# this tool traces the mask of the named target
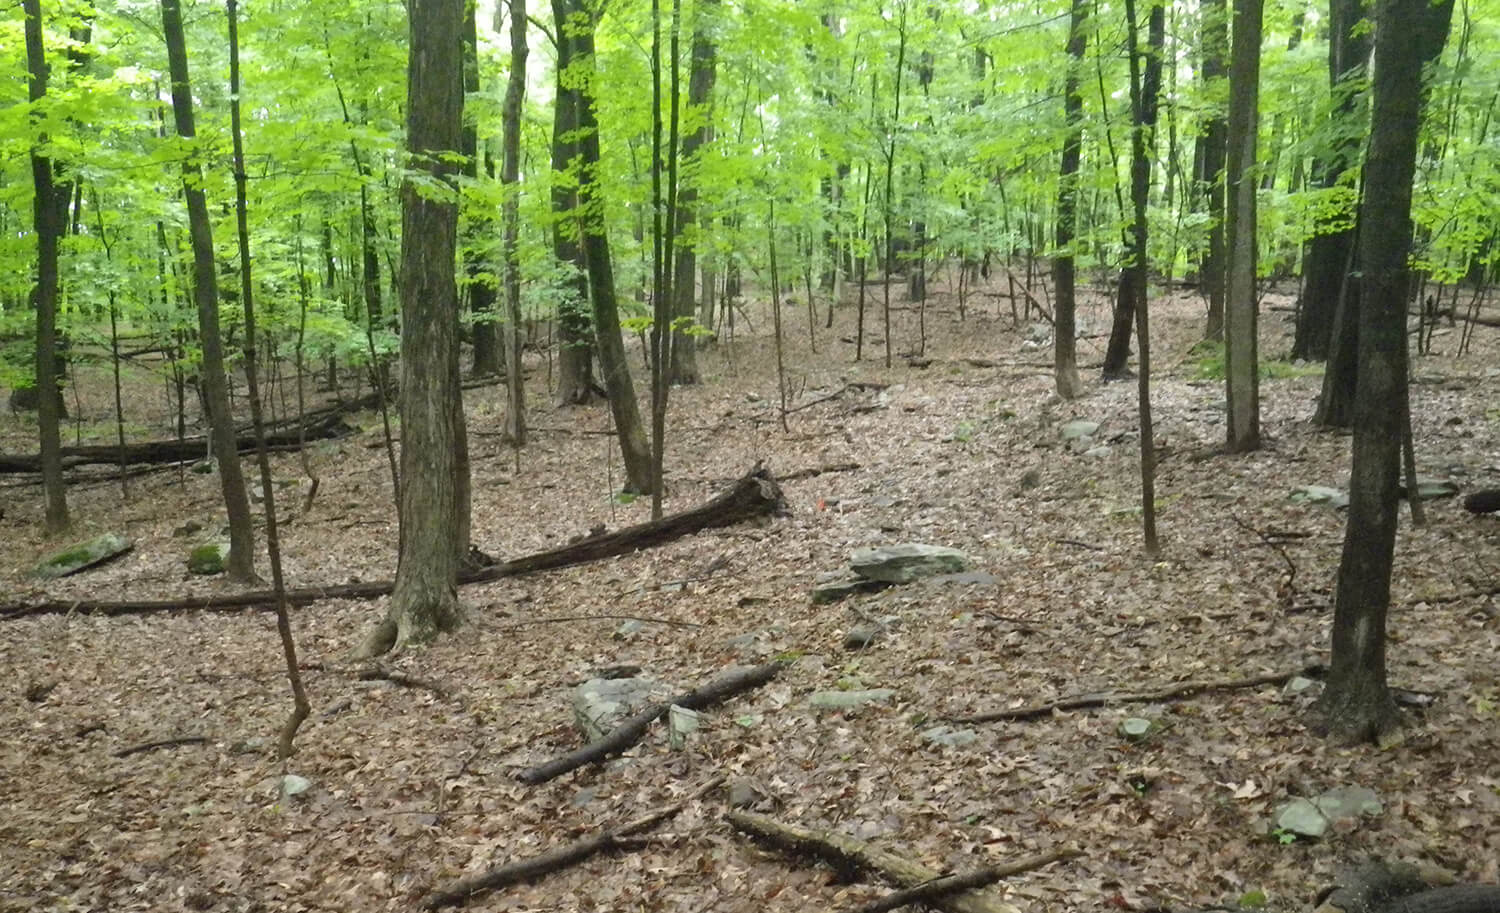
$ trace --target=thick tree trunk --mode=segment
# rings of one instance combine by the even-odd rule
[[[1082,97],[1080,93],[1080,73],[1086,49],[1086,34],[1083,27],[1087,16],[1087,0],[1072,0],[1067,50],[1069,66],[1064,86],[1064,114],[1065,132],[1061,154],[1055,237],[1058,256],[1052,261],[1056,300],[1054,330],[1054,378],[1058,394],[1065,399],[1074,399],[1084,392],[1076,361],[1076,314],[1075,259],[1071,246],[1075,237],[1079,171],[1082,142]]]
[[[255,581],[253,528],[250,507],[238,455],[235,427],[231,413],[219,326],[217,271],[211,227],[204,191],[201,168],[195,158],[183,163],[184,195],[187,207],[193,256],[194,298],[197,307],[202,355],[200,383],[210,423],[210,434],[229,521],[231,546],[227,570],[232,579],[244,582]],[[172,106],[177,133],[186,140],[196,136],[184,35],[179,0],[160,0],[171,81]]]
[[[716,49],[710,33],[718,16],[718,0],[706,0],[698,5],[691,44],[688,101],[688,118],[701,118],[697,127],[682,140],[681,158],[688,175],[678,193],[676,213],[677,226],[682,237],[677,255],[672,286],[675,303],[673,315],[676,320],[688,321],[695,316],[697,251],[702,244],[701,237],[694,234],[697,211],[698,161],[713,135],[712,118],[712,94],[716,79]],[[696,384],[701,382],[693,336],[678,331],[671,347],[671,382],[675,384]]]
[[[451,186],[440,199],[409,180],[402,186],[401,301],[402,306],[401,413],[402,423],[400,557],[388,615],[367,643],[366,652],[372,656],[392,647],[423,643],[460,625],[461,613],[455,592],[461,557],[468,548],[467,521],[468,471],[460,385],[457,288],[455,278],[457,207]],[[454,169],[446,159],[460,146],[463,107],[462,46],[465,0],[410,0],[410,56],[408,68],[407,145],[414,166],[439,181],[448,182]]]
[[[1407,378],[1406,305],[1410,287],[1409,258],[1412,240],[1411,203],[1422,99],[1423,62],[1437,57],[1446,39],[1454,0],[1381,0],[1377,10],[1371,140],[1365,170],[1365,193],[1360,212],[1360,271],[1362,286],[1350,499],[1344,544],[1337,578],[1330,673],[1320,707],[1331,735],[1343,741],[1382,740],[1399,723],[1386,680],[1385,633],[1398,514],[1402,410],[1391,405],[1405,401]]]
[[[1228,256],[1225,366],[1227,401],[1227,449],[1234,453],[1260,448],[1258,372],[1258,303],[1256,297],[1257,219],[1255,166],[1258,129],[1258,89],[1262,26],[1262,0],[1234,0],[1233,42],[1227,160],[1228,187],[1227,250]]]
[[[1199,276],[1209,300],[1204,338],[1217,341],[1223,339],[1226,290],[1225,281],[1225,169],[1228,145],[1228,121],[1216,106],[1215,112],[1208,117],[1198,144],[1197,179],[1206,199],[1209,228],[1208,242],[1199,263]],[[1201,7],[1200,43],[1202,50],[1201,78],[1205,88],[1214,91],[1227,74],[1225,59],[1227,52],[1229,24],[1225,0],[1208,0]]]
[[[559,405],[578,405],[588,402],[594,393],[592,366],[594,341],[582,247],[579,241],[578,197],[575,189],[578,148],[576,133],[578,126],[578,97],[565,78],[574,61],[575,47],[571,26],[563,26],[570,9],[554,2],[554,14],[558,17],[551,166],[553,171],[552,196],[554,257],[565,272],[564,298],[558,305],[559,371],[556,401]]]
[[[61,460],[60,419],[63,413],[58,362],[56,320],[59,291],[59,244],[64,231],[69,188],[55,185],[52,160],[39,151],[44,135],[30,153],[34,187],[33,223],[37,244],[37,270],[32,302],[36,313],[35,363],[40,459],[45,495],[45,531],[50,535],[63,533],[70,525]],[[29,75],[29,99],[34,105],[46,96],[48,78],[40,0],[23,0],[25,42]]]
[[[591,80],[585,79],[573,90],[579,151],[578,201],[581,217],[582,244],[592,306],[597,354],[616,429],[629,490],[638,493],[651,492],[651,455],[623,344],[606,226],[603,221],[602,198],[597,181],[600,158],[600,145]],[[559,32],[566,28],[574,31],[570,39],[575,63],[591,75],[594,64],[594,13],[586,8],[584,0],[552,0]]]
[[[1292,352],[1292,357],[1313,360],[1332,359],[1344,355],[1353,360],[1359,283],[1350,280],[1356,241],[1351,187],[1351,203],[1336,216],[1325,221],[1309,243],[1303,269],[1303,280]],[[1314,164],[1315,183],[1323,189],[1335,188],[1347,180],[1346,172],[1357,164],[1364,136],[1364,94],[1360,87],[1371,50],[1371,34],[1365,22],[1366,0],[1330,0],[1328,64],[1334,115],[1342,124],[1327,155]],[[1319,422],[1343,426],[1349,423],[1346,404],[1330,402],[1324,410],[1340,420]],[[1354,383],[1352,369],[1340,377],[1340,391],[1352,399]],[[1346,319],[1342,325],[1350,330],[1343,333],[1337,325],[1341,301]],[[1334,341],[1347,340],[1350,345],[1336,353],[1333,349]]]

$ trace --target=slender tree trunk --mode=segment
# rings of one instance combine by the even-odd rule
[[[59,246],[64,230],[70,187],[54,183],[53,161],[40,151],[44,135],[30,153],[34,188],[33,222],[38,254],[35,286],[32,295],[36,318],[35,370],[38,411],[39,440],[45,499],[45,530],[51,536],[69,529],[70,521],[61,463],[60,421],[63,409],[60,385],[56,321],[59,292]],[[29,99],[34,105],[46,96],[48,78],[40,0],[24,0],[23,9],[28,71]]]
[[[1256,297],[1257,221],[1255,168],[1258,127],[1258,88],[1262,25],[1262,0],[1234,0],[1234,11],[1230,106],[1227,158],[1228,190],[1228,244],[1226,348],[1225,367],[1227,394],[1227,450],[1241,453],[1260,448],[1258,377],[1258,305]]]
[[[218,467],[230,528],[230,553],[226,567],[231,578],[243,582],[255,581],[253,527],[249,501],[239,460],[234,422],[231,412],[219,325],[217,272],[211,227],[202,180],[202,170],[196,158],[183,163],[184,190],[193,252],[194,294],[198,314],[202,360],[200,382],[209,416],[212,445]],[[171,81],[172,106],[178,135],[189,140],[195,136],[194,114],[179,0],[160,0]]]
[[[634,390],[622,338],[609,243],[603,218],[602,195],[597,182],[600,159],[599,129],[594,109],[593,81],[595,13],[586,7],[587,0],[552,0],[559,31],[571,30],[570,44],[576,66],[582,66],[587,77],[573,90],[578,139],[579,164],[578,193],[583,251],[593,310],[595,338],[600,367],[620,443],[628,490],[642,494],[651,491],[651,453]]]
[[[1199,263],[1199,274],[1208,298],[1208,310],[1204,338],[1216,341],[1223,339],[1226,290],[1225,189],[1225,168],[1228,144],[1228,124],[1221,108],[1216,107],[1207,119],[1198,146],[1197,168],[1199,185],[1206,199],[1209,222],[1208,242]],[[1227,75],[1225,60],[1227,50],[1229,26],[1225,0],[1207,0],[1200,8],[1202,61],[1201,74],[1204,87],[1214,94]]]
[[[276,598],[277,627],[288,677],[293,696],[293,709],[280,734],[278,757],[284,761],[292,755],[295,735],[310,713],[310,707],[299,671],[296,648],[291,627],[280,550],[275,494],[266,442],[262,405],[256,369],[256,333],[250,239],[248,223],[247,181],[241,114],[241,94],[237,10],[237,0],[227,0],[231,93],[231,128],[236,196],[236,220],[241,286],[241,299],[245,323],[244,356],[265,512],[268,555]]]
[[[488,249],[494,225],[481,209],[469,220],[470,238],[463,255],[472,328],[473,354],[472,374],[476,376],[493,376],[503,373],[505,352],[500,345],[499,316],[496,312],[498,293],[497,283],[482,251]],[[469,0],[464,27],[464,87],[466,95],[479,93],[481,87],[477,48],[477,1]],[[477,122],[469,118],[463,126],[461,148],[464,159],[463,171],[471,180],[478,177],[481,154],[479,148]],[[489,176],[494,177],[492,164]]]
[[[1075,261],[1072,245],[1075,236],[1079,170],[1082,144],[1082,100],[1079,73],[1084,62],[1087,35],[1084,30],[1088,0],[1072,0],[1067,47],[1069,65],[1064,85],[1064,132],[1058,190],[1055,240],[1058,254],[1053,261],[1053,275],[1056,297],[1054,331],[1054,378],[1058,394],[1066,400],[1081,396],[1083,389],[1076,362],[1076,320]]]
[[[456,266],[457,203],[451,157],[460,148],[463,104],[462,51],[465,0],[410,0],[410,50],[407,99],[407,147],[413,166],[444,186],[440,196],[410,180],[403,182],[401,260],[402,349],[400,395],[402,427],[400,557],[388,615],[366,644],[365,651],[373,656],[390,648],[426,642],[462,623],[455,585],[462,556],[468,551],[468,469],[460,384]]]
[[[1408,265],[1412,240],[1411,203],[1423,95],[1422,72],[1424,63],[1440,55],[1451,21],[1454,0],[1381,0],[1377,6],[1373,91],[1372,129],[1360,217],[1360,270],[1362,290],[1349,509],[1344,544],[1337,580],[1329,676],[1320,707],[1331,735],[1342,741],[1384,740],[1399,723],[1386,680],[1385,645],[1391,574],[1399,508],[1398,492],[1402,413],[1407,377],[1406,314],[1411,278]]]
[[[503,123],[501,179],[507,190],[502,209],[503,226],[503,250],[506,302],[505,340],[507,351],[505,360],[508,394],[507,432],[516,448],[524,444],[527,436],[524,380],[522,369],[521,334],[522,326],[519,248],[519,177],[520,143],[528,52],[525,0],[508,0],[510,15],[511,62],[502,117]]]

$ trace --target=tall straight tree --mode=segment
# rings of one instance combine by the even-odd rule
[[[472,371],[475,376],[493,376],[502,373],[505,353],[500,344],[499,316],[495,313],[499,290],[493,269],[485,253],[494,229],[489,214],[479,211],[469,222],[471,239],[463,251],[465,279],[472,325],[473,364]],[[481,88],[477,31],[478,2],[468,0],[464,32],[464,86],[466,95],[477,95]],[[477,121],[471,116],[464,123],[462,134],[463,174],[470,179],[477,178],[483,158],[492,178],[494,169],[487,154],[480,151]]]
[[[1396,727],[1399,718],[1386,681],[1386,625],[1399,504],[1398,487],[1403,411],[1407,390],[1407,303],[1411,290],[1412,194],[1422,104],[1424,63],[1436,59],[1446,41],[1454,0],[1380,0],[1377,8],[1374,59],[1372,127],[1359,220],[1359,262],[1361,293],[1349,509],[1336,588],[1330,671],[1320,706],[1330,735],[1342,741],[1385,740]]]
[[[719,0],[702,0],[697,5],[691,42],[687,118],[694,126],[682,140],[681,159],[688,176],[678,191],[676,219],[681,236],[672,287],[675,304],[673,309],[674,321],[690,321],[695,315],[695,280],[697,269],[697,251],[702,242],[692,235],[697,219],[698,179],[695,173],[712,135],[712,96],[717,74],[715,45],[712,31],[718,14]],[[701,380],[693,337],[679,331],[671,347],[671,381],[676,384],[698,384]]]
[[[61,461],[60,422],[62,403],[58,372],[56,318],[59,293],[59,246],[65,227],[69,196],[69,186],[55,183],[52,160],[41,151],[47,139],[44,134],[35,138],[30,155],[34,188],[33,224],[37,245],[36,279],[32,294],[36,320],[35,373],[38,407],[40,453],[45,497],[45,529],[49,535],[64,532],[70,525]],[[46,98],[49,72],[45,56],[40,0],[24,0],[23,7],[28,73],[28,99],[34,105]]]
[[[463,111],[463,34],[466,0],[410,0],[407,111],[407,146],[412,174],[402,184],[401,293],[401,496],[399,563],[388,614],[365,647],[371,656],[392,648],[426,642],[462,623],[455,585],[462,555],[467,552],[469,479],[460,381],[456,265],[457,206],[453,162],[460,147]]]
[[[1227,297],[1225,365],[1227,392],[1227,448],[1231,453],[1259,449],[1260,443],[1258,381],[1256,271],[1257,252],[1256,151],[1258,132],[1258,91],[1262,25],[1262,0],[1234,0],[1227,159]]]
[[[1054,378],[1058,394],[1066,399],[1076,398],[1083,392],[1076,359],[1076,321],[1075,258],[1072,249],[1077,220],[1078,180],[1082,143],[1082,96],[1080,90],[1080,75],[1086,49],[1085,26],[1088,0],[1072,0],[1067,44],[1068,68],[1064,83],[1064,133],[1059,176],[1055,240],[1057,251],[1052,266],[1056,295],[1054,337]]]
[[[652,136],[652,180],[654,271],[652,288],[653,316],[650,340],[651,346],[652,415],[650,485],[653,521],[661,519],[663,510],[666,418],[671,376],[674,304],[673,292],[677,189],[679,159],[680,101],[680,82],[678,61],[681,12],[680,0],[673,0],[668,51],[670,126],[665,146],[662,137],[662,56],[659,0],[652,0],[652,71],[653,93]]]
[[[592,306],[595,344],[620,447],[629,490],[640,494],[651,491],[652,459],[623,344],[599,174],[601,158],[598,121],[595,109],[595,55],[594,36],[599,11],[589,0],[552,0],[560,42],[565,32],[571,52],[570,65],[580,69],[568,83],[576,120],[578,163],[578,203],[576,210]]]
[[[506,303],[505,340],[508,405],[506,430],[514,445],[518,447],[526,441],[526,419],[524,379],[521,369],[521,293],[519,252],[519,179],[520,145],[528,52],[525,0],[509,0],[511,53],[510,70],[502,114],[502,151],[501,180],[507,190],[502,206],[504,285]]]
[[[1227,154],[1228,124],[1223,109],[1215,105],[1207,116],[1196,145],[1195,167],[1197,180],[1206,198],[1209,235],[1199,263],[1199,276],[1209,300],[1204,338],[1217,341],[1223,338],[1225,298],[1225,199],[1224,172]],[[1212,98],[1225,76],[1229,26],[1225,0],[1206,0],[1200,6],[1200,73],[1203,85]]]
[[[558,384],[555,401],[560,405],[578,405],[588,402],[593,395],[595,386],[592,370],[594,345],[585,264],[578,219],[579,198],[577,188],[579,177],[578,117],[579,95],[570,82],[570,74],[576,54],[572,28],[562,26],[572,4],[564,5],[561,12],[554,0],[554,15],[559,17],[555,36],[556,49],[553,122],[551,145],[552,184],[551,188],[553,252],[559,268],[565,271],[563,300],[558,304]]]
[[[202,362],[199,374],[208,415],[213,453],[216,460],[230,528],[230,551],[226,572],[234,579],[244,582],[255,581],[253,528],[250,506],[239,458],[235,427],[230,407],[220,331],[216,256],[203,184],[202,168],[195,150],[182,164],[183,192],[187,210],[193,259],[193,291],[198,317]],[[179,0],[160,0],[169,69],[174,122],[179,136],[190,142],[196,137],[193,103]]]

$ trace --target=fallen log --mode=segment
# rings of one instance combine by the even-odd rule
[[[813,855],[841,870],[853,869],[877,872],[889,880],[908,888],[934,881],[943,874],[903,855],[877,848],[868,843],[837,832],[811,829],[781,822],[767,816],[735,809],[726,814],[727,821],[738,830],[798,856]],[[931,898],[931,905],[951,913],[1019,913],[1018,908],[1002,900],[991,891],[975,889]]]
[[[1282,684],[1296,676],[1317,677],[1325,671],[1321,664],[1313,663],[1291,671],[1238,679],[1184,681],[1158,690],[1135,692],[1108,692],[1085,695],[1049,702],[972,715],[945,718],[947,722],[971,724],[1013,720],[1025,720],[1050,715],[1054,712],[1097,708],[1113,704],[1134,703],[1147,703],[1183,699],[1208,691],[1236,690],[1273,684]]]
[[[696,508],[555,548],[460,574],[459,584],[472,584],[587,563],[661,545],[680,537],[783,511],[787,508],[779,486],[769,472],[758,465],[728,489]],[[232,594],[208,595],[161,600],[117,601],[62,600],[0,605],[0,621],[39,615],[78,612],[112,616],[188,610],[233,611],[250,607],[271,608],[276,603],[276,592],[268,589]],[[395,588],[392,580],[292,589],[284,594],[288,605],[305,605],[327,599],[368,599],[387,595]]]
[[[205,459],[209,452],[206,438],[195,437],[178,440],[153,441],[124,445],[89,445],[62,448],[62,465],[64,469],[100,464],[121,465],[170,463]],[[296,448],[305,440],[317,440],[338,437],[351,432],[339,412],[318,417],[303,427],[266,435],[268,449]],[[32,473],[41,471],[40,455],[0,455],[0,473]],[[254,453],[257,445],[253,434],[238,437],[237,444],[240,453]]]
[[[477,894],[546,875],[574,865],[600,853],[627,847],[629,838],[676,816],[689,802],[699,800],[723,784],[721,776],[713,779],[684,800],[660,808],[624,825],[574,842],[539,855],[499,866],[481,874],[457,880],[428,894],[421,902],[423,909],[434,910],[462,904]]]
[[[716,705],[737,694],[760,686],[774,679],[784,665],[778,660],[769,663],[724,674],[704,685],[666,701],[652,705],[617,725],[610,733],[574,751],[541,765],[526,769],[517,775],[517,779],[529,785],[538,785],[590,763],[599,763],[632,747],[643,738],[650,725],[665,714],[673,704],[691,710],[702,710]]]
[[[934,902],[943,897],[961,891],[984,887],[1008,877],[1037,869],[1055,862],[1075,858],[1083,855],[1079,849],[1068,847],[1045,852],[1000,865],[985,867],[974,871],[937,878],[910,888],[900,890],[863,906],[857,913],[883,913],[913,904]]]

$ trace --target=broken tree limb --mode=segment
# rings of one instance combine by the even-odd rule
[[[459,584],[479,583],[601,560],[660,545],[680,537],[768,515],[787,509],[780,488],[768,471],[758,466],[723,492],[696,508],[555,548],[460,574]],[[270,607],[277,599],[272,590],[257,590],[238,594],[208,595],[162,600],[114,601],[64,600],[0,605],[0,621],[46,614],[87,613],[107,615],[122,615],[191,610],[232,611],[252,607]],[[287,604],[300,606],[327,599],[370,599],[390,594],[394,581],[378,581],[333,586],[300,588],[286,591]]]
[[[760,686],[775,678],[784,666],[779,660],[757,666],[740,669],[721,675],[704,685],[663,702],[654,704],[621,722],[609,734],[567,754],[535,767],[525,769],[516,778],[529,786],[543,783],[588,764],[601,762],[632,747],[643,738],[650,725],[665,714],[673,704],[691,710],[702,710],[716,705],[733,696]]]
[[[840,869],[853,869],[877,872],[894,883],[909,888],[934,881],[942,874],[910,858],[877,848],[863,841],[836,832],[810,829],[781,822],[768,816],[734,809],[726,814],[727,821],[738,830],[797,855],[813,855]],[[951,913],[1019,913],[1018,909],[987,890],[968,890],[961,893],[939,896],[929,900],[933,906]]]
[[[1053,863],[1082,856],[1082,850],[1066,847],[1027,857],[1005,864],[985,867],[971,872],[941,877],[910,888],[899,890],[862,907],[857,913],[882,913],[915,903],[931,903],[942,897],[962,891],[985,887],[1005,878],[1044,867]]]
[[[1325,670],[1322,664],[1312,663],[1291,671],[1238,679],[1202,680],[1185,681],[1158,690],[1137,692],[1108,692],[1085,695],[1049,702],[972,715],[945,718],[947,722],[971,724],[1013,720],[1026,720],[1050,715],[1054,712],[1096,708],[1113,704],[1132,703],[1144,703],[1184,699],[1204,692],[1242,689],[1273,684],[1282,684],[1296,676],[1316,677]]]
[[[676,816],[689,802],[699,800],[722,785],[724,777],[720,776],[713,779],[684,800],[664,806],[620,827],[585,838],[536,856],[499,866],[481,874],[458,880],[432,892],[421,902],[424,909],[435,910],[464,903],[474,895],[543,876],[564,869],[605,851],[626,848],[630,842],[629,838]]]

